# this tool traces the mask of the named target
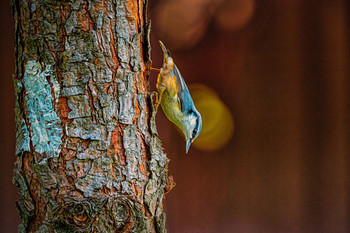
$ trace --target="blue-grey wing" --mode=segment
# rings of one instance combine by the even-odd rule
[[[190,94],[186,84],[178,69],[174,63],[173,69],[172,71],[176,78],[178,85],[178,99],[182,112],[186,112],[187,113],[193,110],[193,101]]]

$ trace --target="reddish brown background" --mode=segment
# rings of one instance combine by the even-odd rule
[[[211,20],[201,40],[193,48],[171,51],[187,83],[203,83],[213,88],[230,109],[235,119],[235,133],[227,146],[216,152],[204,152],[192,148],[188,156],[184,154],[184,141],[174,128],[163,117],[159,115],[158,129],[171,162],[170,171],[178,185],[165,197],[168,233],[269,233],[273,232],[294,233],[343,233],[350,231],[350,186],[349,174],[350,168],[349,89],[350,57],[349,53],[350,7],[346,0],[256,0],[254,14],[247,27],[234,31],[222,31]],[[11,183],[14,154],[14,96],[11,74],[14,69],[13,40],[13,22],[8,2],[1,0],[0,7],[0,76],[0,105],[2,110],[0,116],[0,146],[2,150],[0,156],[0,232],[17,232],[18,215],[14,207],[18,192]],[[150,0],[150,16],[153,21],[152,39],[153,43],[152,55],[155,67],[160,65],[159,49],[156,40],[165,38],[158,31],[155,10],[160,1]]]

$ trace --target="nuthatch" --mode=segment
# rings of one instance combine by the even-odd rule
[[[173,60],[169,52],[161,41],[159,41],[163,54],[163,62],[157,80],[157,84],[156,84],[158,95],[157,101],[155,107],[156,111],[160,104],[167,118],[177,126],[180,128],[184,135],[186,140],[186,153],[187,153],[192,142],[197,138],[201,131],[202,127],[202,119],[200,114],[195,107],[195,106],[185,82]]]

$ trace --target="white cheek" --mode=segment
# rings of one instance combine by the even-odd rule
[[[193,131],[196,125],[196,120],[194,117],[190,122],[190,127],[191,125],[190,129],[191,127],[191,133]]]
[[[196,121],[195,117],[194,119],[193,119],[190,121],[191,125],[195,125]]]

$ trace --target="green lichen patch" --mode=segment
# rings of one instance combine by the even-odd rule
[[[27,115],[30,126],[31,138],[32,143],[36,152],[40,154],[46,153],[47,157],[57,157],[59,154],[62,142],[62,133],[61,122],[54,109],[53,102],[54,104],[54,97],[52,93],[50,85],[47,79],[53,72],[49,70],[42,71],[42,67],[40,63],[35,61],[29,61],[25,64],[24,85],[26,93],[25,99]]]

